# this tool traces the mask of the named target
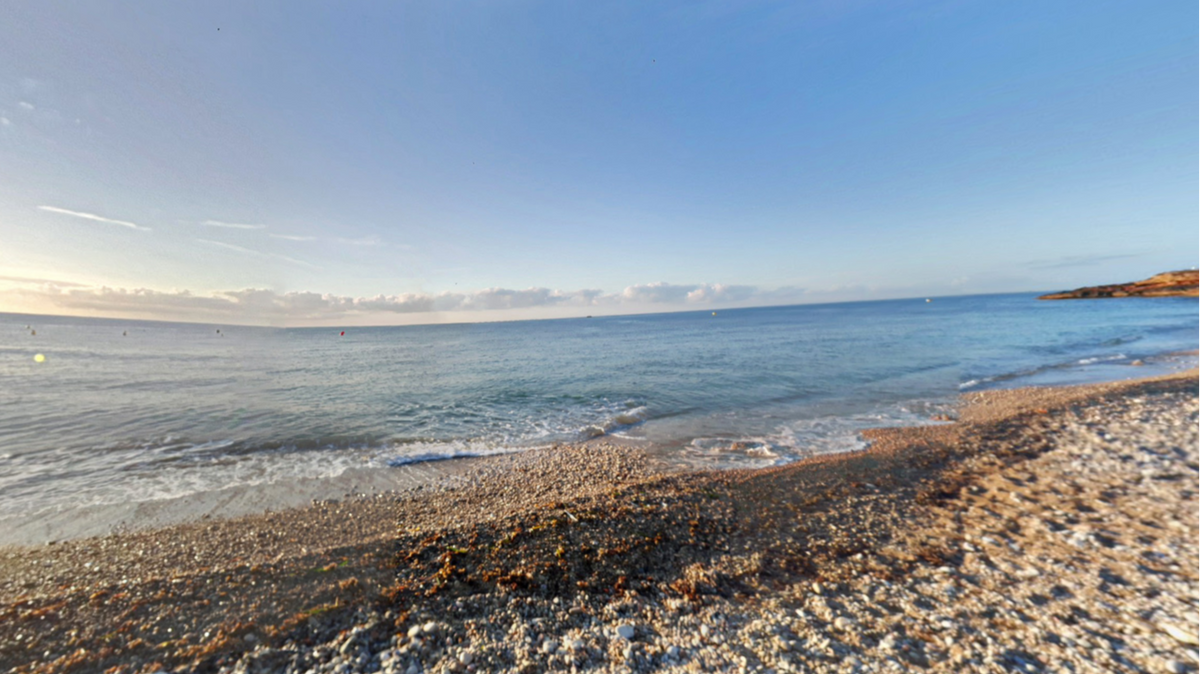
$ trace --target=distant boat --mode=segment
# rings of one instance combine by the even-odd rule
[[[925,301],[926,303],[930,303],[932,300],[928,298],[926,298]]]

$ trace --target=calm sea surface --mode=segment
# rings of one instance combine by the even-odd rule
[[[910,300],[548,321],[382,328],[275,329],[0,314],[0,518],[107,503],[171,498],[241,485],[335,476],[351,467],[387,471],[415,462],[509,451],[608,434],[647,444],[674,461],[697,466],[769,465],[816,453],[861,449],[861,428],[926,422],[963,391],[1002,386],[1079,382],[1140,376],[1192,365],[1195,356],[1166,354],[1197,348],[1198,304],[1182,298],[1041,302],[1022,294]]]

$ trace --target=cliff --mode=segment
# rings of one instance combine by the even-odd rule
[[[1161,273],[1145,280],[1127,283],[1080,288],[1070,291],[1047,294],[1037,298],[1049,300],[1124,297],[1166,297],[1173,296],[1198,297],[1198,270],[1185,270]]]

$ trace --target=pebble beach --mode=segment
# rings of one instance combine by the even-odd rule
[[[681,472],[632,447],[591,442],[484,459],[431,485],[365,497],[317,501],[306,507],[56,543],[0,549],[0,669],[17,672],[440,672],[641,671],[860,672],[887,671],[1076,672],[1191,672],[1198,668],[1197,376],[1193,371],[1154,379],[1077,387],[1017,389],[964,394],[954,423],[866,432],[870,449],[757,470]]]

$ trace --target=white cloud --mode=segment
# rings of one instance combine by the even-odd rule
[[[637,303],[689,303],[742,302],[753,298],[759,291],[753,286],[718,284],[702,284],[678,285],[661,282],[629,286],[622,291],[621,296],[624,300]]]
[[[258,230],[265,229],[267,225],[261,224],[230,223],[214,220],[205,220],[199,224],[214,227],[248,230]]]
[[[740,302],[752,298],[756,292],[756,288],[752,286],[719,284],[705,284],[687,293],[687,301],[692,303],[707,302]]]
[[[304,236],[269,233],[268,236],[274,238],[292,241],[313,241],[317,238],[313,236]]]
[[[262,252],[236,245],[218,241],[205,239],[196,239],[196,241],[207,244],[223,248],[244,254],[262,257],[266,257],[278,259],[291,263],[316,269],[321,268],[308,262],[283,255],[275,253]]]
[[[5,126],[11,125],[11,121],[6,117],[4,117],[0,116],[0,125]]]
[[[1092,265],[1119,260],[1132,259],[1144,256],[1145,252],[1128,252],[1130,253],[1108,254],[1078,255],[1063,256],[1052,260],[1039,260],[1026,263],[1026,268],[1037,269],[1054,269]]]
[[[43,206],[37,207],[41,210],[61,214],[73,216],[78,218],[118,225],[141,231],[151,231],[151,228],[142,226],[131,222],[112,219],[89,213],[69,210],[52,206]]]
[[[661,303],[680,302],[684,301],[689,293],[700,286],[694,285],[676,285],[663,282],[654,282],[656,283],[633,285],[624,289],[621,294],[623,300],[636,303]]]
[[[349,245],[360,246],[378,246],[383,244],[377,237],[372,236],[354,239],[340,238],[335,239],[337,242]]]
[[[24,285],[37,285],[59,287],[87,287],[86,284],[59,280],[38,278],[0,275],[0,282],[5,282]]]
[[[25,101],[19,101],[18,106],[26,110],[34,110],[35,106],[32,104]]]

